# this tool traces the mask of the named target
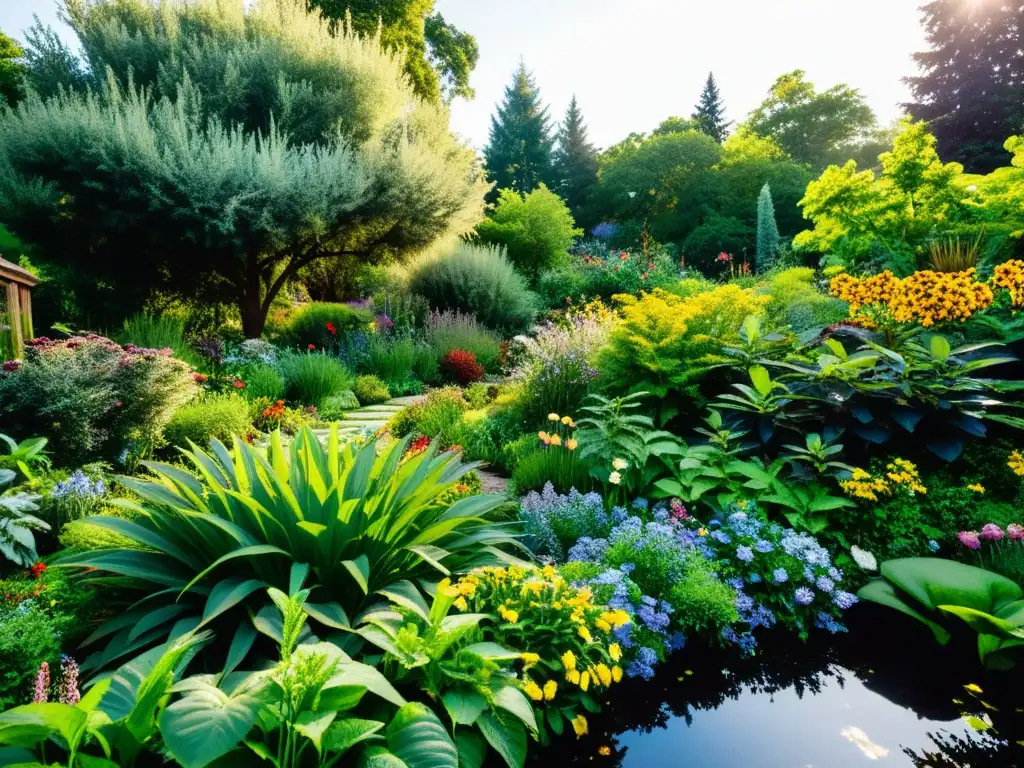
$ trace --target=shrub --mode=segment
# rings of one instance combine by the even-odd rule
[[[452,444],[453,439],[459,432],[461,419],[468,406],[462,395],[461,390],[456,387],[449,387],[430,392],[424,401],[413,405],[396,415],[389,424],[389,431],[396,437],[404,437],[411,434],[420,434],[431,438],[440,437],[445,444]]]
[[[314,302],[301,307],[292,318],[287,331],[287,340],[302,349],[308,349],[310,344],[319,349],[332,349],[337,346],[339,339],[347,333],[366,328],[373,320],[371,313],[366,310],[339,303]]]
[[[848,308],[846,303],[830,296],[825,295],[814,287],[815,271],[809,268],[793,268],[771,275],[767,286],[763,289],[769,300],[765,307],[765,315],[769,327],[790,326],[793,331],[798,333],[808,329],[824,327],[846,319]]]
[[[464,396],[471,408],[478,409],[483,409],[497,398],[500,392],[500,387],[495,384],[489,384],[481,382],[475,382],[468,386],[464,391]]]
[[[524,196],[511,189],[501,190],[497,204],[490,216],[478,225],[477,232],[483,242],[504,247],[512,264],[522,273],[534,280],[543,271],[567,262],[569,250],[575,238],[583,234],[583,230],[577,229],[570,210],[558,196],[543,185]]]
[[[328,397],[321,405],[317,407],[317,414],[319,418],[325,421],[333,421],[341,419],[346,412],[358,409],[362,405],[352,390],[346,390],[338,394]]]
[[[253,364],[247,366],[240,371],[239,376],[246,386],[239,391],[242,395],[252,401],[264,398],[274,401],[283,397],[285,393],[285,381],[280,371],[272,365],[266,364]]]
[[[544,486],[542,493],[531,492],[520,500],[519,518],[523,521],[528,545],[535,554],[551,556],[557,562],[565,561],[565,552],[583,536],[599,538],[607,535],[610,521],[600,494],[594,492],[582,494],[572,488],[567,495],[557,494],[552,483],[548,482]]]
[[[433,348],[427,344],[415,344],[413,350],[413,359],[412,366],[415,377],[420,381],[428,385],[437,383],[440,377],[439,368],[439,360]]]
[[[273,344],[262,339],[246,339],[239,344],[232,355],[227,358],[228,362],[240,363],[244,365],[257,364],[271,365],[276,361],[278,350]]]
[[[668,600],[675,609],[676,626],[685,633],[696,633],[711,637],[718,637],[723,629],[735,623],[739,618],[736,608],[736,592],[722,581],[710,563],[699,558],[693,558],[688,562],[687,575],[669,589]]]
[[[163,642],[176,625],[179,614],[202,616],[212,595],[231,591],[231,599],[217,604],[224,612],[211,614],[207,626],[221,637],[235,637],[241,623],[262,629],[275,610],[266,593],[267,586],[287,591],[297,572],[307,571],[306,586],[318,593],[321,607],[313,617],[320,626],[314,632],[329,632],[380,599],[376,591],[401,580],[437,579],[438,571],[431,553],[446,549],[445,566],[458,573],[494,560],[493,547],[515,547],[514,537],[489,519],[505,502],[500,496],[476,496],[447,507],[436,502],[469,470],[453,452],[439,457],[434,447],[405,458],[408,441],[341,445],[335,432],[324,447],[313,433],[306,429],[284,450],[279,440],[272,439],[266,461],[262,450],[239,442],[232,450],[200,451],[187,458],[195,475],[153,464],[154,479],[132,483],[144,511],[127,527],[118,518],[88,517],[87,524],[120,531],[148,550],[107,550],[62,556],[54,565],[91,568],[90,579],[100,587],[114,583],[146,600],[126,624],[123,613],[99,631],[109,633],[108,653],[124,653],[118,664],[144,651],[147,642],[124,645],[140,621],[149,625],[148,644]],[[166,589],[170,574],[196,586],[189,590]],[[102,655],[91,666],[105,666]]]
[[[760,314],[767,299],[733,285],[726,285],[683,299],[660,289],[624,303],[621,320],[612,327],[608,345],[601,353],[598,368],[610,389],[636,392],[645,391],[663,398],[670,392],[682,392],[695,383],[714,364],[727,361],[719,353],[722,343],[735,338],[743,321],[747,316]]]
[[[339,360],[318,351],[283,356],[279,363],[280,369],[285,380],[287,397],[298,404],[315,406],[319,410],[329,397],[353,388],[354,376]]]
[[[364,406],[385,402],[391,398],[391,394],[386,383],[376,376],[370,375],[364,375],[356,378],[353,387],[353,392],[360,404]]]
[[[569,265],[542,273],[538,282],[538,292],[550,308],[564,307],[579,297],[609,299],[616,294],[634,294],[659,288],[668,288],[679,280],[679,261],[662,248],[652,249],[647,254],[609,249],[601,243],[591,242],[578,247]]]
[[[248,401],[234,394],[217,394],[211,393],[181,407],[173,416],[165,429],[165,437],[169,445],[176,447],[187,447],[190,441],[202,446],[208,445],[213,438],[229,444],[234,436],[244,437],[251,429]]]
[[[470,314],[485,327],[506,334],[521,333],[529,328],[535,315],[536,298],[528,289],[526,282],[515,270],[498,248],[459,242],[454,248],[427,254],[409,267],[409,282],[410,290],[425,297],[432,307]]]
[[[171,349],[174,357],[187,363],[194,368],[200,367],[203,361],[202,357],[197,353],[185,339],[185,321],[164,315],[154,316],[143,314],[137,314],[124,320],[122,329],[116,336],[116,340],[123,345],[131,344],[137,347],[151,349]]]
[[[485,369],[477,362],[476,357],[473,353],[456,349],[447,354],[440,362],[440,371],[443,378],[464,386],[483,379]]]
[[[106,338],[92,335],[59,341],[40,338],[27,344],[23,364],[0,374],[0,431],[12,434],[47,436],[56,462],[73,466],[99,459],[115,460],[129,447],[140,454],[161,442],[163,430],[173,412],[199,392],[186,363],[173,359],[168,351],[123,347]]]
[[[362,370],[383,380],[391,388],[400,387],[413,376],[415,355],[415,346],[412,340],[408,338],[393,339],[373,334],[369,339],[362,363]]]
[[[574,489],[588,493],[594,486],[594,481],[589,472],[589,466],[579,459],[578,453],[561,448],[541,445],[535,436],[524,438],[534,445],[533,449],[526,453],[514,464],[511,483],[517,493],[523,494],[528,492],[542,490],[549,482],[559,493],[567,493]]]
[[[730,254],[736,264],[744,260],[744,255],[748,249],[752,251],[755,244],[755,230],[735,217],[713,214],[703,223],[691,231],[684,241],[682,247],[688,266],[697,268],[706,273],[711,273],[724,267],[728,273],[728,263],[720,264],[716,259],[722,253]]]
[[[501,347],[499,338],[491,332],[479,327],[474,316],[450,311],[433,313],[425,330],[426,341],[435,353],[435,358],[438,362],[454,350],[458,349],[473,353],[478,363],[488,372],[497,372],[500,366]]]

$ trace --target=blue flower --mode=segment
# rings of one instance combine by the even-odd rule
[[[645,498],[639,497],[634,499],[631,506],[635,509],[644,510],[648,509],[648,502]]]
[[[819,590],[826,593],[831,593],[835,586],[832,580],[824,576],[817,579],[816,584]]]
[[[744,613],[753,609],[754,605],[753,599],[749,596],[740,592],[735,599],[735,607],[740,613]]]
[[[936,552],[941,548],[938,542],[934,540],[929,540],[928,544],[929,550],[933,552]]]
[[[736,551],[736,557],[740,560],[746,563],[750,563],[754,556],[753,550],[749,547],[741,544]]]
[[[821,611],[817,616],[815,626],[821,629],[825,629],[833,634],[847,631],[846,627],[831,616]]]
[[[775,547],[772,543],[766,540],[761,539],[755,542],[754,547],[758,552],[763,553],[768,553],[773,551]]]
[[[751,573],[747,578],[748,583],[752,584],[756,584],[761,583],[762,579],[761,575],[758,573]]]
[[[675,632],[670,634],[666,640],[666,649],[670,652],[682,649],[685,645],[686,639],[682,632]]]
[[[757,644],[755,637],[750,633],[746,633],[739,638],[739,645],[742,651],[747,654],[752,654]]]
[[[645,680],[650,680],[654,675],[654,666],[657,662],[658,658],[655,650],[648,647],[640,647],[637,658],[628,665],[626,671],[626,675],[630,677],[639,677]]]
[[[773,582],[777,584],[781,584],[787,582],[789,577],[788,573],[785,568],[779,567],[774,570],[772,576]]]
[[[801,586],[802,587],[797,588],[794,594],[794,598],[797,604],[804,606],[811,604],[815,597],[815,593],[810,588]]]
[[[715,530],[710,533],[709,537],[715,541],[721,544],[728,544],[732,541],[728,534],[721,530]]]
[[[841,590],[836,590],[833,594],[833,602],[842,610],[847,610],[859,601],[859,598],[854,594]]]
[[[740,590],[744,587],[744,583],[743,579],[736,577],[732,577],[734,578],[727,579],[725,583],[732,588],[736,590]]]

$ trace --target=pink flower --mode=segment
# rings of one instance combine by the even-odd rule
[[[3,373],[12,373],[16,371],[20,368],[21,364],[20,360],[11,360],[3,363],[2,368]]]
[[[1006,531],[1010,541],[1020,541],[1024,540],[1024,527],[1018,524],[1008,524]]]
[[[716,261],[721,262],[732,262],[732,256],[725,252],[721,252],[716,259]]]
[[[1003,531],[997,524],[990,523],[983,526],[980,536],[981,539],[985,541],[998,541],[1002,539],[1004,535]]]
[[[980,549],[981,545],[978,533],[974,531],[962,531],[957,534],[958,538],[963,545],[969,549],[974,550]]]
[[[61,682],[59,690],[59,697],[61,703],[73,706],[79,703],[81,699],[81,694],[79,688],[79,666],[75,660],[71,657],[63,654],[61,658],[62,665]]]
[[[50,685],[50,675],[48,663],[44,661],[41,665],[36,678],[33,700],[33,703],[45,703],[47,702]]]

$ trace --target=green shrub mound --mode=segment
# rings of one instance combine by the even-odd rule
[[[373,319],[371,313],[364,309],[358,309],[343,303],[313,302],[302,307],[292,318],[287,330],[287,340],[305,350],[311,344],[319,349],[333,347],[344,334],[366,328]]]
[[[165,439],[170,446],[179,447],[187,447],[190,441],[201,446],[207,446],[211,440],[230,441],[233,435],[243,435],[250,431],[251,425],[248,402],[243,398],[234,394],[215,394],[211,393],[183,406],[175,412],[164,431]]]
[[[353,388],[353,392],[359,403],[363,406],[372,405],[385,402],[391,398],[391,394],[386,383],[376,376],[370,375],[365,375],[356,377]]]
[[[310,352],[286,356],[281,359],[279,366],[285,381],[285,391],[288,399],[299,405],[315,406],[319,411],[330,397],[352,389],[355,377],[349,369],[336,358],[320,352]]]

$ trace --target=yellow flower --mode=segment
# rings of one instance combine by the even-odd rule
[[[614,471],[610,473],[608,480],[611,484],[618,485],[621,483],[621,475],[618,471]]]
[[[552,434],[550,438],[550,444],[557,447],[562,445],[562,441],[561,436],[557,434]]]
[[[454,606],[460,610],[460,611],[464,611],[468,609],[468,604],[465,598],[461,596],[454,601]]]
[[[620,682],[623,676],[623,672],[621,668],[617,665],[613,666],[611,672],[613,681],[617,683]]]
[[[708,529],[703,527],[698,529],[698,535],[702,537],[707,536],[708,534]]]
[[[607,745],[602,745],[598,750],[599,755],[604,756],[611,756],[611,747]]]
[[[565,416],[561,418],[561,423],[564,425],[569,426],[573,426],[573,421],[570,416]]]
[[[561,419],[560,418],[558,414],[553,412],[548,414],[548,420],[553,422],[557,422]]]
[[[543,687],[543,693],[545,701],[550,701],[554,699],[558,688],[556,681],[552,680],[548,680]]]
[[[592,636],[589,630],[586,626],[578,626],[578,632],[579,636],[586,642],[588,643],[592,642]]]
[[[590,682],[590,676],[589,672],[585,671],[580,674],[579,686],[582,691],[585,692],[588,690]]]
[[[52,599],[50,602],[50,607],[54,607],[55,606],[57,602],[56,599]]]
[[[543,431],[538,431],[538,437],[544,444],[548,444],[550,441],[550,437],[547,432]]]
[[[588,734],[588,724],[586,719],[582,714],[578,714],[571,722],[574,730],[578,738]]]
[[[520,657],[527,665],[531,666],[537,664],[540,660],[540,656],[535,653],[527,652],[525,653],[521,653]]]
[[[558,575],[557,571],[554,566],[550,565],[545,565],[542,569],[542,574],[546,579],[551,579]]]
[[[983,495],[985,493],[985,489],[983,485],[976,483],[967,486],[967,489]]]
[[[513,624],[517,622],[519,618],[518,612],[514,610],[506,609],[503,613],[500,608],[499,611],[501,615],[508,623]]]
[[[578,684],[581,679],[581,675],[579,671],[575,669],[570,669],[566,674],[566,678],[570,683],[574,684]]]
[[[603,663],[599,663],[596,668],[597,676],[603,686],[608,687],[612,682],[612,675],[611,670]]]
[[[615,458],[612,463],[613,469],[618,470],[622,470],[626,469],[629,465],[627,461],[621,458]]]
[[[459,597],[460,593],[458,589],[451,584],[450,579],[446,578],[438,584],[438,590],[443,596],[453,598]]]
[[[566,447],[569,451],[573,451],[578,445],[578,441],[574,438],[569,438],[566,442]]]
[[[622,655],[621,648],[618,643],[614,643],[609,646],[608,650],[610,658],[615,662],[617,662],[621,659]]]
[[[561,658],[562,665],[567,670],[573,670],[576,666],[576,658],[572,651],[566,651]]]
[[[598,629],[607,634],[611,631],[612,627],[608,622],[603,619],[598,619],[595,623],[595,625]]]
[[[533,701],[542,701],[544,697],[543,691],[536,683],[531,680],[524,687],[524,691]]]
[[[1007,464],[1016,475],[1020,476],[1024,476],[1024,456],[1019,451],[1014,450],[1009,455]]]

